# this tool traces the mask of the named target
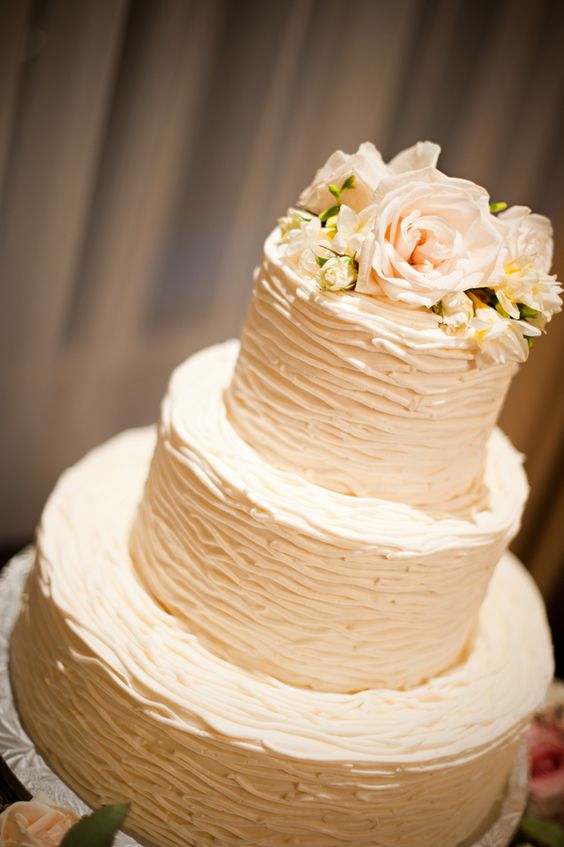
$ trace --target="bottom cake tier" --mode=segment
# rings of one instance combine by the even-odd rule
[[[249,673],[217,657],[148,595],[136,578],[128,550],[129,532],[154,445],[154,430],[127,432],[94,451],[63,475],[46,508],[38,535],[37,555],[12,638],[11,675],[19,710],[27,730],[55,771],[90,804],[131,800],[130,828],[141,840],[163,847],[184,845],[337,847],[452,847],[474,840],[487,825],[502,793],[525,725],[543,697],[552,673],[550,640],[541,599],[528,574],[510,554],[497,566],[468,655],[458,666],[409,691],[370,689],[351,694],[334,694],[290,686],[265,675]]]

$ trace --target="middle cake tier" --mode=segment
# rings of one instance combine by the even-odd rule
[[[246,669],[268,674],[289,684],[336,692],[352,692],[368,688],[410,688],[453,665],[464,657],[494,566],[518,528],[528,488],[520,456],[498,429],[493,432],[488,448],[484,481],[488,494],[488,507],[467,518],[437,517],[400,503],[337,493],[270,465],[237,434],[226,415],[223,397],[231,379],[239,345],[233,340],[195,354],[174,372],[163,405],[159,435],[143,497],[130,537],[130,550],[139,576],[159,603],[189,627],[213,653]]]

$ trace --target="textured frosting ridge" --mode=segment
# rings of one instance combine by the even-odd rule
[[[212,845],[259,847],[341,847],[346,844],[362,847],[454,847],[469,837],[502,789],[523,728],[544,694],[552,669],[549,635],[540,597],[529,576],[510,555],[502,558],[492,578],[469,654],[456,667],[409,691],[374,689],[351,694],[319,692],[291,686],[223,661],[151,598],[140,583],[128,554],[128,537],[154,445],[152,430],[124,434],[91,454],[63,476],[46,507],[38,534],[36,565],[29,578],[25,602],[12,639],[13,682],[24,722],[59,773],[92,804],[112,801],[135,793],[129,825],[145,838],[164,847]]]
[[[267,461],[337,492],[395,500],[429,511],[469,513],[484,506],[486,494],[482,484],[486,446],[516,367],[514,363],[478,367],[468,338],[446,335],[433,312],[354,292],[325,292],[308,276],[299,276],[285,261],[278,244],[279,234],[276,229],[266,242],[263,264],[258,270],[233,381],[224,398],[232,425]]]
[[[456,515],[435,517],[398,502],[348,496],[317,486],[298,475],[273,468],[237,434],[225,412],[221,397],[229,384],[239,345],[235,340],[198,353],[174,372],[165,401],[156,449],[129,546],[140,578],[159,602],[219,656],[249,670],[267,673],[285,682],[337,693],[377,687],[407,688],[415,685],[457,662],[467,646],[493,569],[518,527],[528,488],[519,456],[499,430],[491,436],[484,485],[488,506],[467,519]]]

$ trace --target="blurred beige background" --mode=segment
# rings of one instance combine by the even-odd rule
[[[125,427],[154,421],[170,369],[195,349],[239,332],[264,236],[331,151],[339,147],[351,152],[363,140],[373,140],[387,157],[422,138],[443,144],[442,170],[486,185],[494,199],[529,205],[554,219],[557,245],[554,269],[564,278],[564,183],[560,157],[564,139],[563,86],[564,3],[559,0],[285,0],[18,0],[0,5],[0,342],[1,348],[0,543],[30,537],[44,500],[61,470],[92,446]],[[553,607],[563,590],[561,561],[564,512],[561,369],[563,365],[564,319],[558,316],[512,387],[501,424],[524,453],[533,492],[515,549],[529,565]]]

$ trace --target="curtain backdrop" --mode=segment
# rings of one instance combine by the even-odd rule
[[[0,395],[2,402],[0,540],[29,536],[58,473],[91,447],[122,428],[154,421],[170,369],[195,349],[239,332],[264,236],[329,153],[339,147],[352,152],[361,140],[373,140],[386,156],[427,137],[443,144],[442,169],[486,185],[494,199],[526,204],[554,218],[557,246],[555,268],[564,278],[564,185],[558,156],[563,148],[564,4],[559,0],[459,2],[454,0],[210,0],[17,0],[0,5]],[[561,386],[564,320],[560,315],[514,381],[501,424],[525,454],[532,492],[516,548],[547,595],[555,594],[559,579],[564,502],[562,433],[564,398]]]

